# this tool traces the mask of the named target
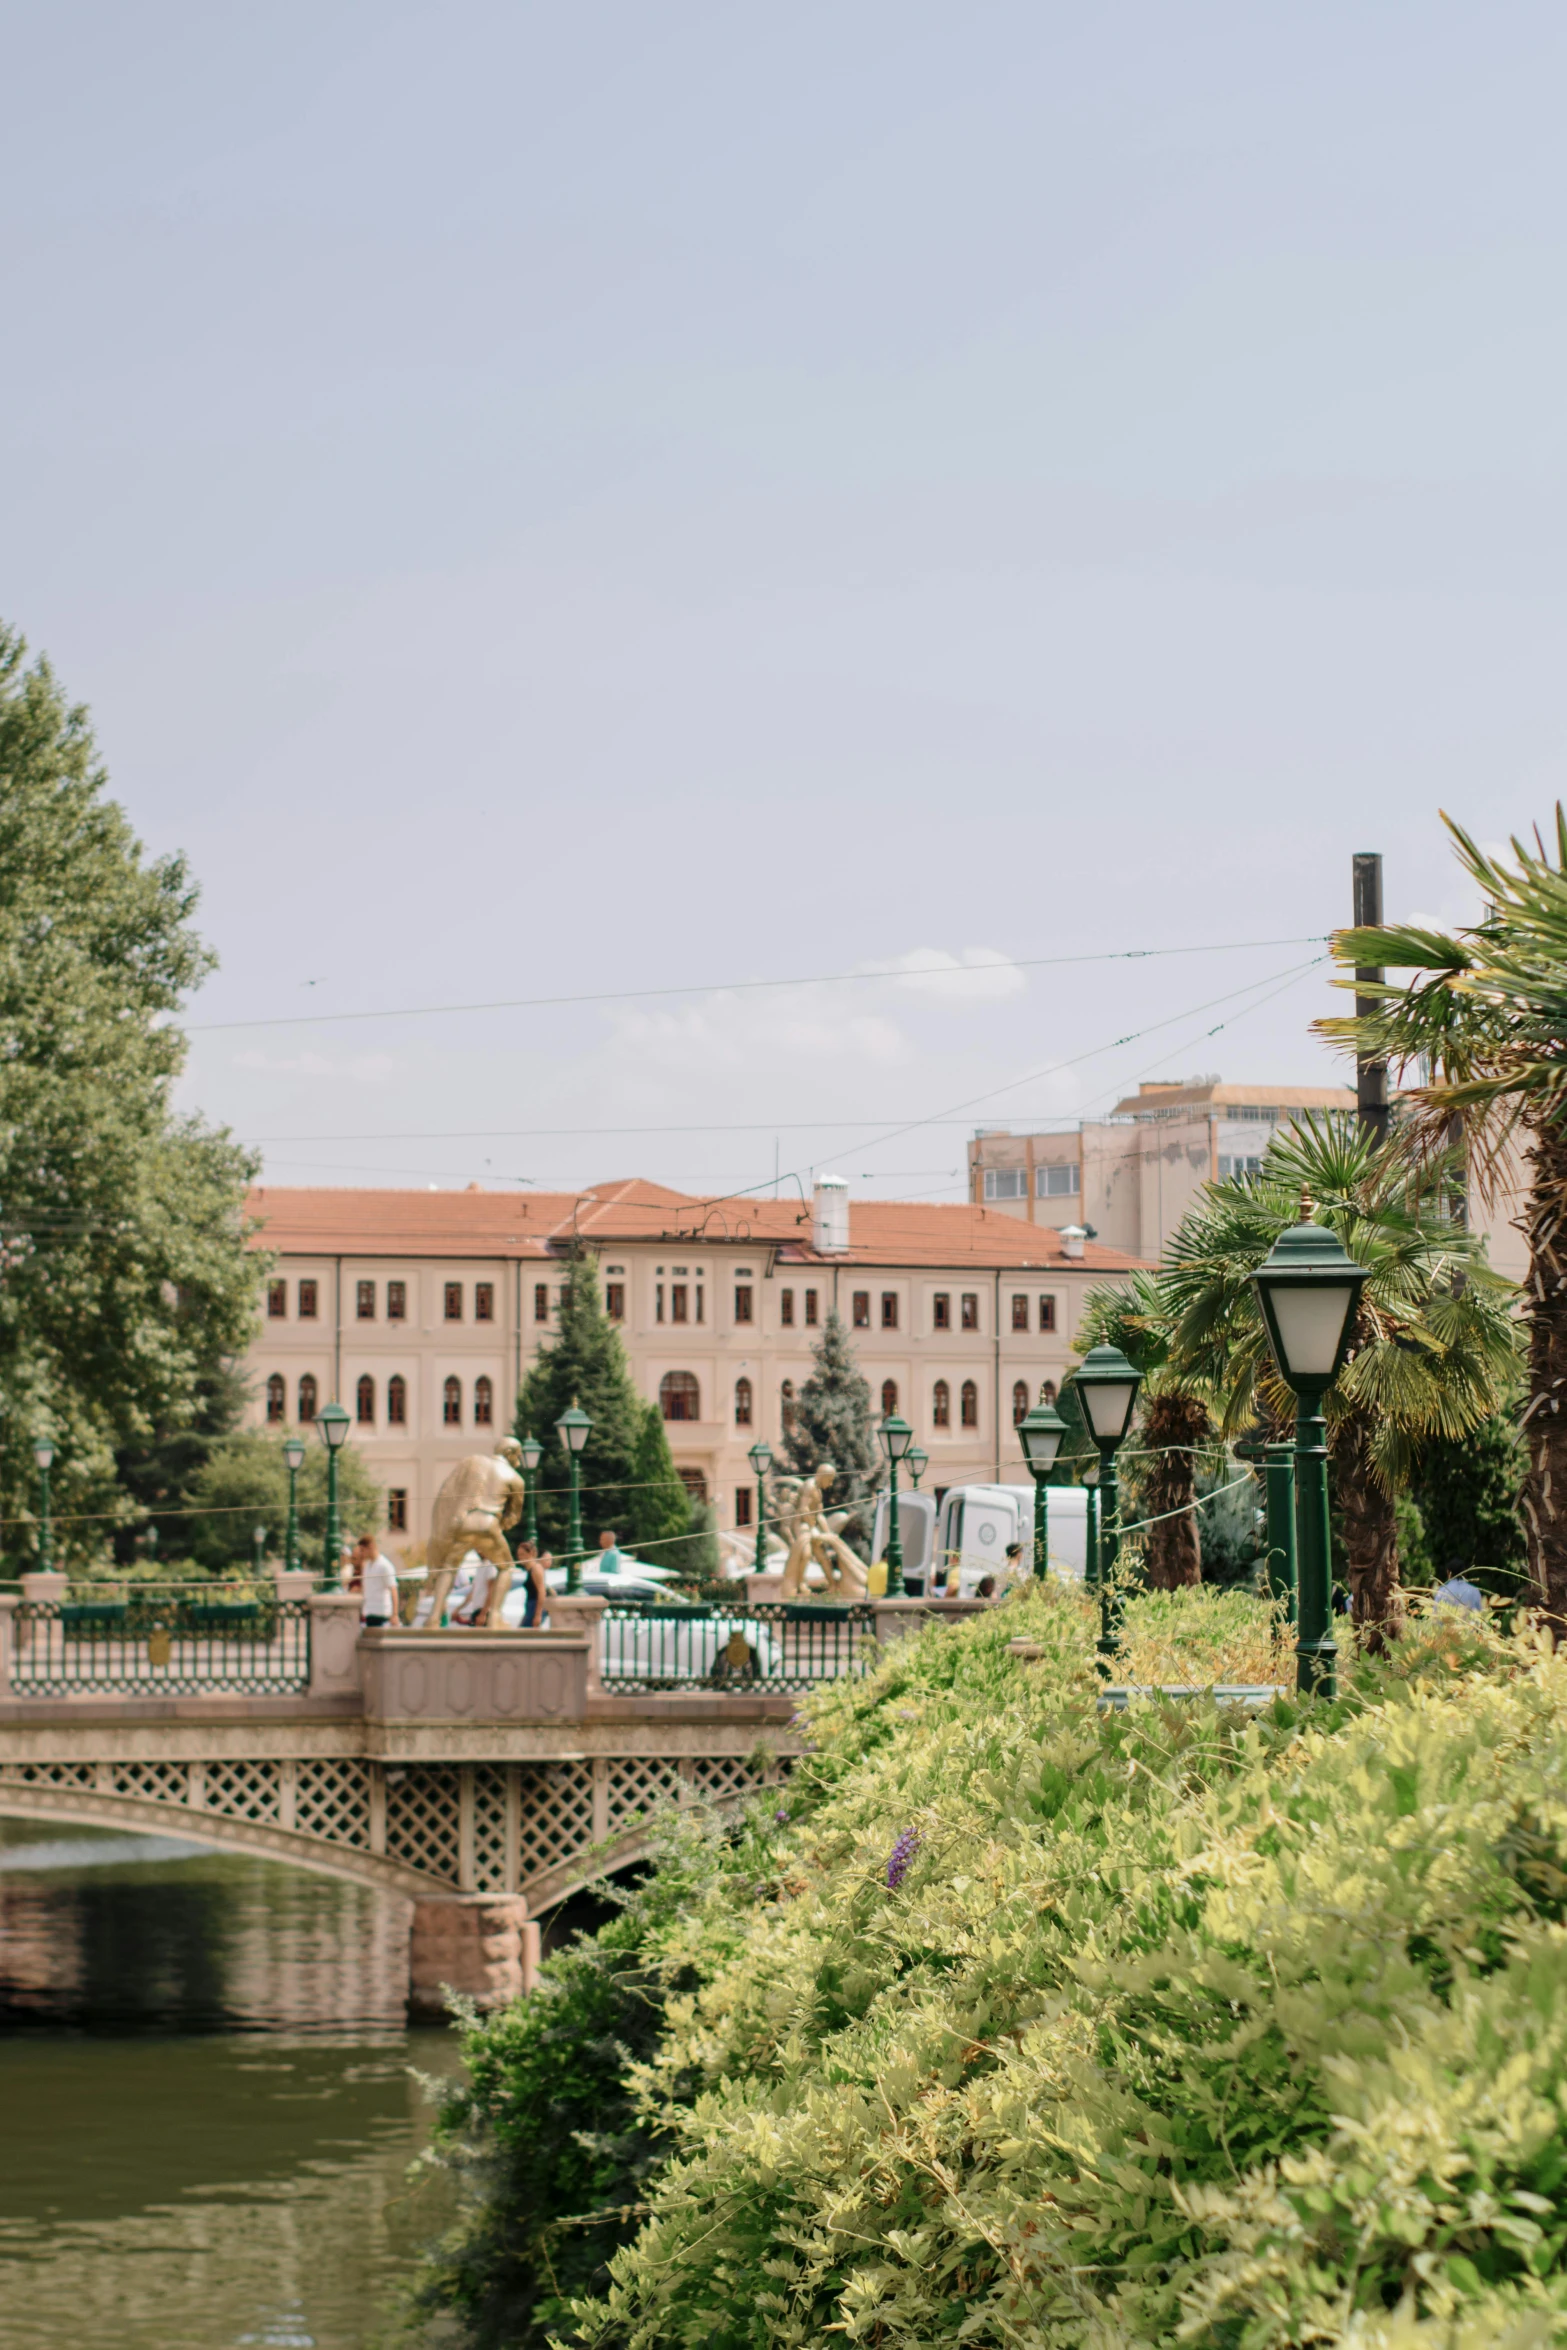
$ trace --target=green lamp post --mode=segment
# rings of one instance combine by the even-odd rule
[[[284,1441],[282,1451],[288,1474],[288,1499],[285,1544],[285,1565],[288,1572],[297,1572],[300,1566],[297,1494],[297,1480],[305,1458],[306,1448],[303,1440],[295,1434]]]
[[[1276,1604],[1283,1604],[1288,1623],[1296,1625],[1298,1612],[1294,1445],[1288,1441],[1269,1442],[1264,1450],[1267,1521],[1267,1564],[1270,1595]]]
[[[759,1574],[766,1571],[766,1539],[765,1535],[766,1503],[766,1478],[771,1468],[773,1456],[771,1449],[764,1439],[758,1439],[749,1449],[747,1457],[756,1481],[757,1491],[757,1519],[754,1552],[754,1572]]]
[[[257,1579],[261,1579],[264,1569],[264,1552],[267,1530],[264,1525],[256,1524],[252,1531],[254,1573]]]
[[[1331,1231],[1311,1220],[1311,1199],[1302,1194],[1301,1222],[1283,1233],[1253,1279],[1279,1374],[1296,1395],[1297,1419],[1294,1453],[1297,1527],[1297,1691],[1334,1696],[1337,1649],[1331,1634],[1331,1570],[1326,1431],[1321,1401],[1342,1366],[1368,1270],[1352,1260]]]
[[[349,1434],[349,1414],[334,1400],[318,1415],[316,1426],[327,1450],[327,1493],[325,1573],[322,1586],[323,1593],[338,1593],[341,1589],[340,1559],[341,1541],[338,1484],[338,1455]]]
[[[1097,1544],[1101,1626],[1097,1649],[1101,1678],[1109,1679],[1119,1650],[1118,1606],[1111,1581],[1119,1550],[1118,1503],[1115,1456],[1130,1424],[1142,1378],[1120,1349],[1104,1344],[1091,1350],[1074,1375],[1088,1429],[1101,1458],[1101,1501]]]
[[[921,1478],[929,1462],[929,1454],[917,1445],[912,1445],[905,1457],[913,1488],[918,1492]]]
[[[1066,1424],[1051,1404],[1040,1401],[1025,1417],[1018,1430],[1026,1461],[1034,1481],[1034,1574],[1041,1579],[1048,1574],[1048,1515],[1047,1482],[1066,1432]]]
[[[40,1476],[40,1505],[38,1547],[39,1571],[45,1573],[53,1572],[53,1548],[49,1473],[54,1457],[54,1446],[46,1439],[39,1438],[34,1444],[34,1457]]]
[[[913,1440],[913,1428],[895,1412],[884,1417],[878,1429],[878,1438],[888,1465],[889,1483],[889,1520],[886,1550],[887,1566],[887,1597],[906,1596],[898,1503],[898,1464],[906,1456]]]
[[[519,1442],[520,1465],[526,1482],[525,1505],[525,1539],[536,1551],[538,1539],[536,1473],[543,1455],[543,1444],[530,1434]]]
[[[572,1406],[556,1423],[556,1429],[567,1455],[570,1480],[570,1509],[567,1572],[567,1591],[573,1594],[580,1592],[583,1543],[580,1485],[580,1458],[592,1426],[591,1420],[574,1399]]]

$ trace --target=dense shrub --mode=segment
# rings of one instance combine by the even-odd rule
[[[666,1902],[638,1948],[662,2015],[613,2083],[639,2156],[645,2217],[558,2336],[604,2346],[984,2343],[1008,2350],[1187,2342],[1247,2350],[1336,2341],[1470,2350],[1567,2336],[1567,1663],[1451,1615],[1415,1627],[1390,1665],[1358,1668],[1338,1704],[1248,1718],[1185,1702],[1096,1715],[1085,1614],[1074,1596],[1038,1590],[962,1631],[933,1630],[888,1658],[873,1682],[831,1689],[814,1708],[816,1745],[783,1804],[756,1808],[738,1844],[677,1847]],[[1179,1610],[1259,1611],[1241,1595],[1160,1594],[1165,1648],[1178,1648]],[[529,2024],[510,2017],[475,2038],[478,2061]],[[1025,1629],[1043,1654],[1019,1663],[1005,1642]],[[502,2088],[490,2133],[523,2119]],[[1214,1679],[1235,1671],[1221,1640],[1208,1648]]]

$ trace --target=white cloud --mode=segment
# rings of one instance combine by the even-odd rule
[[[394,1056],[386,1053],[362,1054],[341,1058],[310,1051],[290,1056],[275,1056],[253,1048],[233,1055],[231,1065],[237,1068],[271,1075],[345,1078],[355,1083],[376,1084],[386,1081],[396,1067]]]
[[[863,963],[855,967],[869,974],[884,974],[904,991],[961,1007],[983,1005],[1011,998],[1025,991],[1026,977],[1017,963],[997,949],[973,945],[954,953],[943,948],[921,947],[884,962]]]

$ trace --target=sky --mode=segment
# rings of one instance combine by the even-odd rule
[[[1567,782],[1564,13],[1543,5],[1057,5],[1054,0],[505,4],[0,0],[7,97],[0,160],[0,611],[91,708],[112,785],[151,853],[189,856],[220,967],[192,1002],[183,1101],[257,1146],[270,1183],[579,1184],[637,1173],[705,1193],[848,1176],[857,1192],[957,1199],[973,1128],[1095,1116],[1144,1079],[1205,1073],[1286,1085],[1343,1073],[1309,1026],[1336,998],[1319,941],[1348,916],[1351,854],[1381,850],[1390,918],[1468,913],[1438,810],[1492,841],[1544,818]]]

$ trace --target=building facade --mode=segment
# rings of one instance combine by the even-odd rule
[[[1106,1118],[1055,1131],[1018,1132],[1005,1128],[979,1130],[970,1145],[970,1190],[973,1203],[1041,1228],[1090,1227],[1102,1245],[1153,1262],[1204,1183],[1257,1170],[1270,1137],[1301,1111],[1354,1111],[1357,1096],[1348,1088],[1227,1085],[1210,1076],[1183,1082],[1144,1083]]]
[[[876,1415],[899,1410],[930,1457],[925,1489],[1026,1474],[1015,1425],[1044,1387],[1054,1393],[1076,1359],[1071,1343],[1088,1289],[1136,1260],[1124,1253],[978,1206],[859,1201],[850,1210],[842,1186],[819,1185],[816,1203],[707,1201],[633,1180],[574,1194],[257,1189],[249,1200],[258,1242],[274,1259],[249,1360],[251,1425],[305,1427],[334,1398],[351,1414],[353,1440],[386,1493],[391,1547],[423,1539],[434,1495],[451,1462],[511,1432],[520,1379],[553,1334],[567,1259],[578,1244],[591,1250],[639,1392],[660,1404],[677,1467],[690,1488],[715,1502],[721,1529],[751,1527],[755,1488],[746,1451],[761,1436],[777,1449],[827,1315],[835,1307],[849,1328]]]

